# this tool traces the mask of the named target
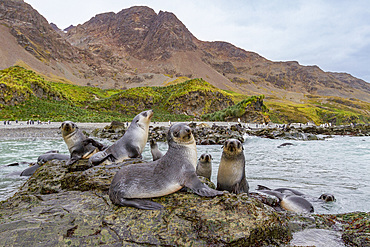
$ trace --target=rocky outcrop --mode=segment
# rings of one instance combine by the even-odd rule
[[[181,95],[172,97],[169,98],[167,104],[169,110],[175,114],[182,114],[199,117],[204,114],[210,113],[214,111],[214,109],[224,109],[234,104],[230,97],[228,97],[221,93],[216,91],[207,91],[199,90],[197,91],[191,91]]]
[[[0,23],[5,24],[11,28],[11,33],[16,37],[19,44],[39,59],[43,61],[48,61],[51,59],[61,59],[73,62],[80,62],[77,51],[51,27],[46,19],[42,16],[28,4],[23,1],[5,0],[0,3]]]
[[[202,124],[190,123],[190,127],[192,128],[195,140],[198,145],[212,145],[217,144],[222,145],[226,139],[237,139],[243,143],[246,135],[257,136],[264,138],[274,139],[297,140],[307,141],[314,140],[323,140],[334,135],[368,136],[370,136],[370,125],[359,124],[355,126],[350,125],[346,126],[318,127],[314,126],[297,128],[284,125],[272,128],[271,127],[253,128],[240,124],[236,124],[228,126],[222,126],[214,124],[211,126],[207,124]],[[90,133],[96,137],[109,139],[113,141],[117,140],[122,137],[127,127],[123,124],[113,123],[102,129],[96,129]],[[151,126],[149,130],[149,140],[152,139],[164,142],[166,141],[166,134],[168,130],[168,127],[153,127]]]
[[[88,245],[132,245],[139,246],[143,245],[180,246],[190,245],[199,246],[255,246],[280,245],[289,241],[291,237],[287,221],[271,208],[254,199],[250,198],[245,194],[237,195],[227,194],[214,198],[203,198],[189,192],[179,192],[153,200],[164,205],[165,209],[158,211],[148,211],[112,205],[107,194],[107,190],[114,175],[120,166],[140,162],[138,158],[122,164],[106,166],[89,167],[86,161],[80,161],[72,167],[66,167],[64,162],[56,161],[51,161],[39,168],[13,197],[0,204],[0,245],[7,246],[17,245],[24,246],[36,244],[40,246],[73,245],[83,246]]]

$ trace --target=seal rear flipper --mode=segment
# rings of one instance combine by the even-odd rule
[[[133,207],[146,210],[159,210],[165,208],[160,204],[149,200],[141,199],[134,199],[120,198],[118,204],[122,206],[126,206]]]
[[[201,196],[210,197],[212,197],[225,194],[223,193],[225,192],[216,190],[210,188],[201,182],[195,173],[196,172],[191,172],[185,182],[184,185],[185,186],[192,190],[195,193]]]
[[[92,166],[96,166],[100,164],[106,160],[110,161],[110,163],[113,163],[116,159],[113,155],[112,153],[108,154],[104,151],[101,151],[96,153],[90,157],[88,163],[94,165]]]

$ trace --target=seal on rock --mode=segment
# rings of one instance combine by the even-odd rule
[[[212,161],[211,163],[212,158],[211,154],[205,153],[203,153],[200,157],[198,161],[196,169],[196,173],[198,176],[202,176],[211,180],[212,170]]]
[[[102,150],[106,147],[104,145],[96,141],[91,138],[86,138],[86,137],[74,122],[68,121],[64,121],[60,127],[62,134],[62,136],[69,150],[70,154],[70,159],[65,164],[70,165],[81,159],[87,159],[100,150]]]
[[[197,176],[195,170],[197,159],[196,143],[190,127],[182,123],[177,123],[170,126],[167,136],[169,148],[163,157],[155,161],[148,163],[135,164],[124,166],[120,169],[114,177],[110,186],[109,193],[109,197],[114,204],[125,206],[130,206],[142,209],[149,209],[153,210],[163,208],[163,206],[152,201],[143,198],[148,198],[159,197],[173,193],[179,190],[185,186],[189,188],[195,193],[201,196],[211,197],[223,194],[223,192],[212,189],[202,183]]]
[[[61,154],[56,151],[49,151],[39,156],[37,160],[37,163],[30,163],[28,168],[27,168],[20,173],[20,176],[30,176],[40,167],[47,162],[54,159],[59,160],[67,160],[71,157],[69,155]]]
[[[154,161],[161,158],[162,156],[163,158],[163,155],[161,151],[159,150],[157,142],[153,139],[151,139],[150,142],[151,153],[153,158],[153,162]]]
[[[244,150],[243,146],[239,140],[235,139],[226,140],[223,146],[223,150],[217,176],[217,190],[226,190],[232,193],[238,194],[241,193],[249,193],[249,186],[245,174],[245,158],[243,150]]]
[[[39,156],[37,160],[37,164],[42,165],[51,160],[55,160],[53,159],[60,160],[67,160],[71,157],[69,155],[57,153],[51,153],[47,152],[49,153],[45,153]]]
[[[259,190],[259,192],[260,192],[277,197],[279,199],[280,207],[285,210],[298,213],[312,213],[314,212],[314,208],[312,204],[304,198],[300,196],[292,194],[291,195],[287,194],[274,190]]]
[[[153,115],[153,110],[147,110],[149,111],[144,111],[135,116],[127,130],[122,137],[108,148],[93,155],[89,159],[89,163],[95,166],[100,164],[104,162],[106,164],[122,162],[125,159],[142,157],[140,156],[143,151],[147,142],[148,137],[149,127],[150,121]]]

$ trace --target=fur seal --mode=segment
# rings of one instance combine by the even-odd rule
[[[136,158],[140,157],[145,147],[148,138],[149,124],[153,114],[153,110],[147,110],[149,111],[144,111],[135,116],[125,134],[116,142],[106,149],[93,155],[89,158],[89,162],[93,165],[98,165],[103,162],[109,164],[115,162],[117,163],[129,158]]]
[[[278,148],[286,146],[292,146],[295,144],[291,143],[283,143],[279,145]]]
[[[195,170],[197,159],[196,143],[190,127],[182,123],[177,123],[170,126],[167,136],[169,148],[163,157],[155,161],[148,163],[135,164],[124,166],[120,169],[114,177],[109,190],[109,197],[114,204],[125,206],[130,206],[142,209],[156,210],[163,208],[163,206],[150,200],[143,199],[148,198],[159,197],[173,193],[179,190],[185,186],[189,188],[195,193],[201,196],[213,197],[225,193],[210,188],[202,183],[197,176]]]
[[[277,197],[279,199],[280,207],[288,211],[299,213],[312,213],[314,212],[314,208],[312,204],[304,198],[300,196],[292,194],[293,195],[288,195],[278,191],[274,190],[259,190],[260,192]]]
[[[68,155],[62,154],[55,152],[49,151],[39,156],[37,160],[37,163],[31,163],[30,166],[21,172],[20,176],[30,176],[40,167],[47,162],[54,159],[59,160],[69,160],[70,156]]]
[[[198,161],[196,169],[196,173],[198,176],[202,176],[207,178],[210,180],[211,180],[212,170],[212,164],[211,162],[212,158],[211,154],[210,154],[205,153],[201,155]]]
[[[153,162],[154,161],[161,158],[162,156],[163,158],[163,155],[161,151],[159,149],[157,143],[154,139],[151,139],[150,142],[151,153],[153,158]]]
[[[70,159],[65,164],[70,165],[81,159],[87,159],[95,153],[99,151],[104,149],[105,147],[104,145],[96,141],[91,138],[86,138],[86,137],[74,122],[69,121],[65,121],[61,124],[60,128],[62,132],[62,136],[69,150],[70,154]]]
[[[323,193],[325,194],[322,194],[319,198],[319,199],[324,201],[327,202],[336,201],[335,197],[333,196],[335,195],[329,194]]]
[[[244,148],[240,141],[236,139],[230,139],[226,140],[223,146],[223,150],[217,176],[217,190],[226,190],[232,193],[238,194],[241,193],[249,193],[249,186],[245,174],[245,157],[243,152]]]
[[[69,155],[57,153],[45,153],[41,155],[40,155],[37,160],[37,164],[42,165],[51,160],[55,160],[53,159],[60,160],[67,160],[71,157]]]
[[[311,201],[318,201],[317,198],[312,198],[314,197],[305,194],[294,189],[288,188],[281,188],[273,189],[273,190],[265,186],[259,185],[258,184],[257,190],[268,190],[277,191],[287,195],[295,195],[300,196]],[[333,194],[325,193],[321,195],[320,194],[319,200],[322,200],[326,202],[334,201],[336,200]]]

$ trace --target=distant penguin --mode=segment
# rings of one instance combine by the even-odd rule
[[[153,161],[160,159],[163,155],[159,149],[157,143],[154,139],[151,139],[150,142],[151,153],[153,158]]]
[[[201,155],[198,161],[196,169],[196,173],[198,176],[202,176],[207,178],[210,180],[211,180],[212,170],[212,161],[211,163],[212,158],[211,154],[210,154],[205,153]]]

